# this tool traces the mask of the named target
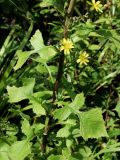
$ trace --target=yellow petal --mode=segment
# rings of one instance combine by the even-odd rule
[[[61,46],[60,49],[60,51],[64,50],[64,46]]]
[[[92,3],[95,4],[95,0],[92,0]]]

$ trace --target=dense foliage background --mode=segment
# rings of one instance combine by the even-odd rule
[[[0,48],[1,46],[0,55],[0,160],[82,160],[120,160],[120,101],[119,97],[120,93],[120,5],[120,0],[102,0],[100,1],[90,0],[10,0],[0,0]]]

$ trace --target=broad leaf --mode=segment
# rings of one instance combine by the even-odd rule
[[[102,113],[101,109],[97,108],[95,109],[91,109],[91,110],[86,112],[82,112],[79,114],[80,122],[80,132],[81,136],[85,139],[92,138],[107,137],[108,137],[105,127],[104,122],[102,115]]]
[[[14,87],[7,86],[8,96],[9,94],[9,100],[11,103],[14,102],[18,102],[25,99],[29,98],[33,93],[33,88],[35,83],[35,79],[33,78],[26,78],[28,79],[24,79],[24,85],[22,87],[18,87],[12,86]]]
[[[38,30],[36,30],[35,34],[32,36],[30,40],[31,44],[35,50],[38,50],[44,47],[44,44],[41,32]]]
[[[9,151],[9,156],[11,160],[17,160],[15,159],[20,160],[24,160],[26,156],[27,157],[31,152],[31,148],[30,143],[26,140],[21,140],[23,141],[18,141],[11,145],[13,146],[10,146]]]
[[[32,53],[33,52],[27,51],[22,52],[21,50],[18,50],[16,54],[17,54],[18,58],[17,64],[14,66],[14,70],[17,70],[23,66],[23,65],[27,60]]]
[[[8,154],[8,150],[9,146],[8,144],[1,140],[0,141],[0,160],[9,160]]]
[[[70,130],[69,130],[71,126],[69,127],[70,126],[66,126],[62,128],[57,132],[57,137],[68,137],[70,134]]]
[[[56,51],[54,47],[50,46],[46,46],[44,47],[38,51],[38,55],[39,54],[41,58],[38,58],[37,61],[42,63],[43,61],[45,63],[46,62],[56,55]]]
[[[71,107],[76,110],[77,110],[81,109],[84,104],[85,100],[83,93],[79,94],[77,94],[74,100],[70,105],[70,107]]]
[[[63,106],[65,107],[55,110],[54,115],[55,118],[59,120],[64,120],[68,118],[71,113],[71,109],[67,106]]]
[[[37,115],[45,115],[46,114],[45,110],[42,105],[41,103],[37,98],[33,97],[32,98],[31,100],[30,98],[30,103],[32,103],[31,108],[32,106],[33,112]]]
[[[24,134],[28,137],[30,136],[32,131],[28,120],[26,119],[24,119],[22,123],[21,129]]]

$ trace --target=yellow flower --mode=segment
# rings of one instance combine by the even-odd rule
[[[64,54],[67,54],[65,55],[70,54],[71,49],[74,48],[72,41],[70,39],[66,39],[64,37],[62,41],[61,39],[60,46],[61,44],[60,51],[64,50]]]
[[[77,58],[77,63],[80,63],[80,65],[84,65],[82,64],[87,65],[88,61],[89,63],[89,58],[90,58],[88,54],[87,54],[85,50],[84,52],[80,53],[78,60]]]
[[[96,10],[98,13],[98,11],[102,12],[101,8],[102,6],[101,2],[99,1],[95,2],[95,0],[92,0],[92,3],[88,3],[92,6],[91,7],[90,9],[92,10]]]

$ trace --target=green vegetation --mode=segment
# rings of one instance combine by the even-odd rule
[[[91,0],[11,0],[0,0],[0,33],[1,37],[0,42],[0,129],[0,160],[91,160],[119,160],[120,158],[120,76],[120,0],[103,0],[99,1]]]

